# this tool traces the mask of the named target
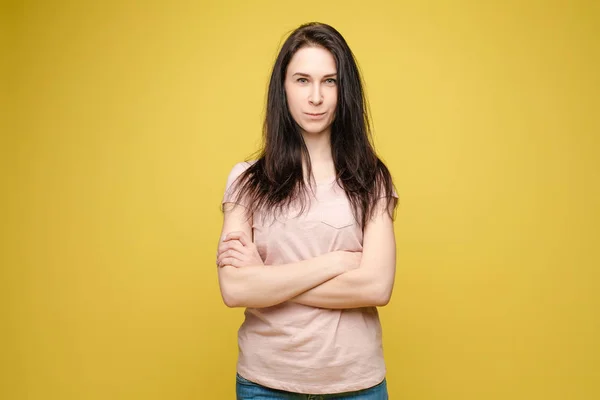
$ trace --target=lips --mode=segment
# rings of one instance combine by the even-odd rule
[[[308,117],[313,118],[319,118],[325,115],[327,113],[323,112],[325,113],[305,113]]]

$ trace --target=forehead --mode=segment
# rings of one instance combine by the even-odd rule
[[[299,72],[315,76],[332,74],[337,72],[334,56],[329,51],[321,47],[303,47],[296,52],[290,61],[287,71],[288,75]]]

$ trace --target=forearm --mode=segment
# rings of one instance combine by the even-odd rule
[[[343,309],[376,306],[383,306],[387,304],[391,296],[394,275],[382,276],[372,269],[367,267],[361,267],[344,273],[343,273],[330,280],[323,283],[304,292],[290,300],[296,303],[314,307],[333,309]]]
[[[281,265],[257,266],[250,266],[238,268],[227,266],[219,268],[219,278],[223,300],[230,307],[246,307],[259,308],[277,305],[313,288],[343,273],[346,269],[343,265],[332,261],[332,257],[317,257],[303,261]]]

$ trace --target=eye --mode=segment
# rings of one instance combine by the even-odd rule
[[[305,78],[299,78],[298,77],[297,82],[301,83],[305,83],[309,81]]]
[[[336,84],[336,79],[332,78],[328,78],[325,82],[329,84]]]

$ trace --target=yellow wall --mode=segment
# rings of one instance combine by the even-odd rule
[[[341,30],[357,56],[366,78],[378,149],[392,171],[401,199],[397,220],[398,270],[393,302],[382,311],[391,398],[417,400],[600,399],[600,235],[599,12],[596,1],[368,1],[308,1],[283,4],[274,0],[247,2],[116,2],[17,1],[2,5],[3,110],[2,155],[2,233],[1,240],[2,364],[0,399],[233,399],[237,331],[243,312],[226,308],[219,297],[214,260],[221,219],[219,204],[229,169],[254,151],[259,140],[267,78],[283,34],[312,19],[329,23]]]

